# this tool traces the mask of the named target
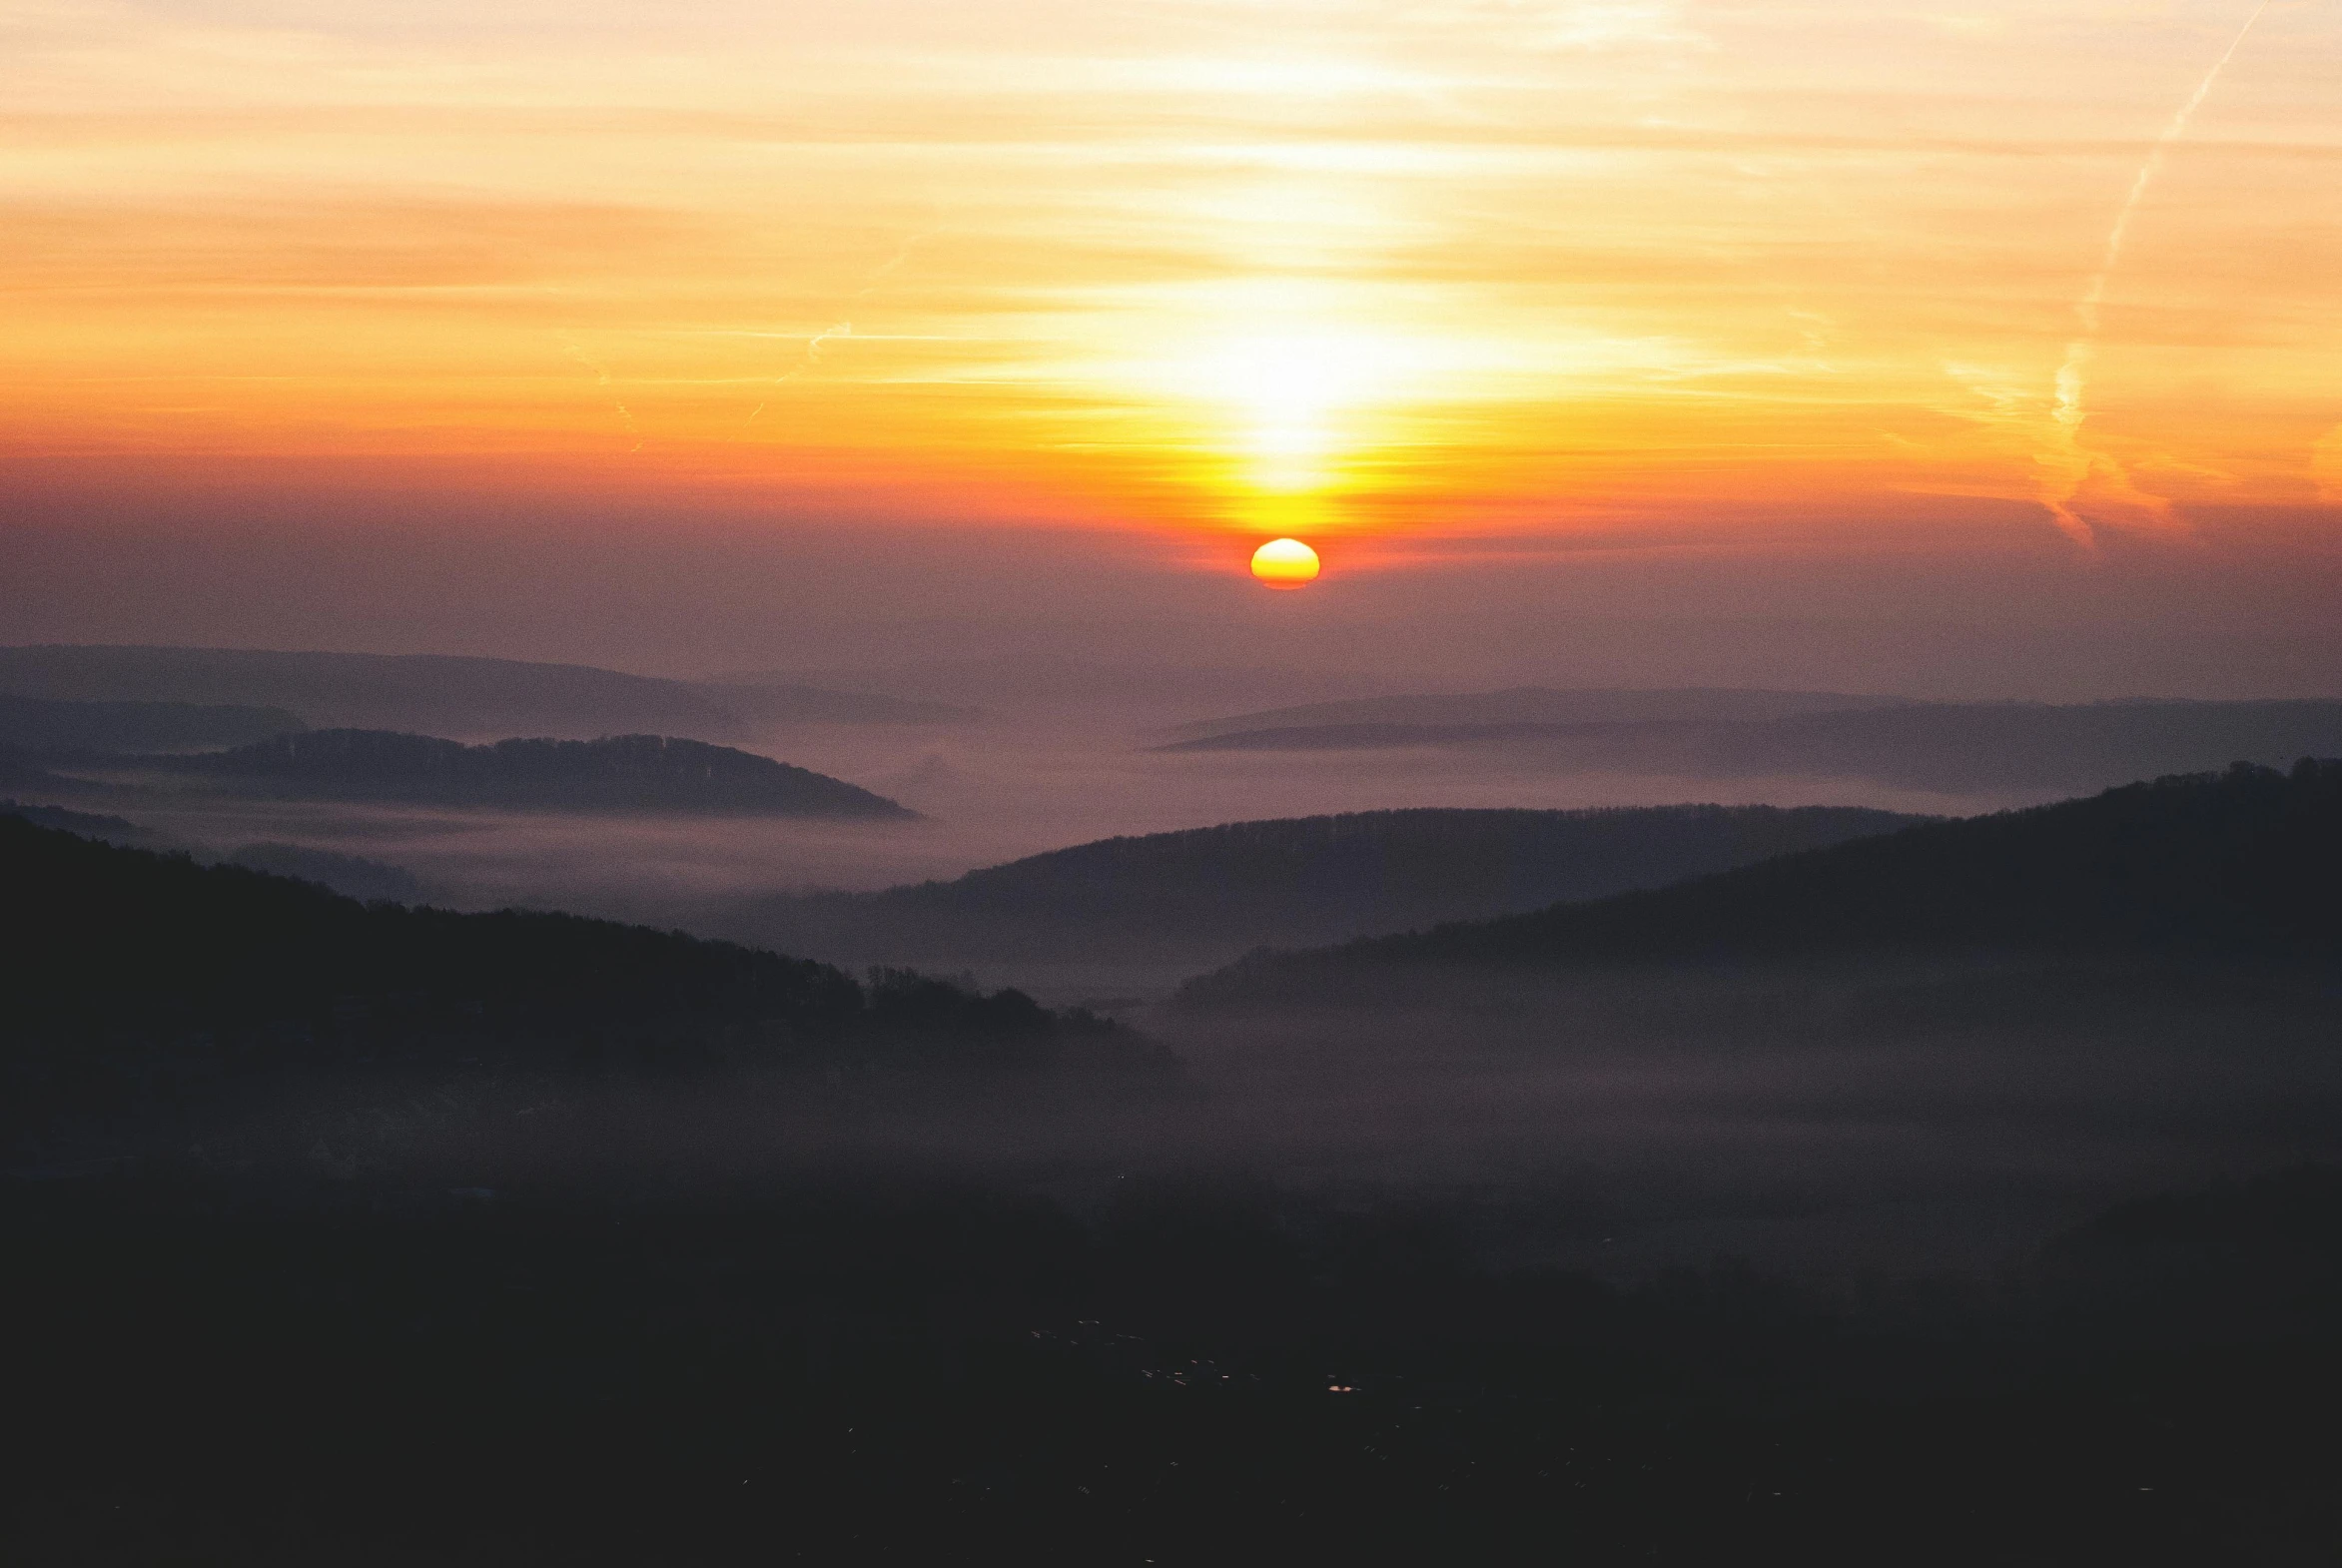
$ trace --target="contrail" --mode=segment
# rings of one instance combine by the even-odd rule
[[[802,359],[794,366],[774,379],[773,385],[777,387],[791,382],[821,360],[820,352],[823,346],[834,338],[853,336],[853,327],[850,321],[838,321],[808,341]],[[769,404],[761,400],[742,423],[751,423]]]
[[[613,391],[611,404],[626,426],[633,440],[632,452],[641,450],[643,442],[639,425],[625,402],[614,395],[612,380],[604,367],[585,353],[574,334],[564,331],[561,336],[566,350],[570,357],[595,377],[599,386],[606,391]]]
[[[842,320],[834,323],[808,341],[801,361],[787,372],[775,379],[775,386],[792,380],[820,361],[822,347],[833,339],[853,336],[853,327],[850,321]]]
[[[2042,488],[2041,500],[2059,527],[2085,545],[2094,543],[2093,530],[2070,504],[2091,468],[2107,457],[2082,451],[2077,437],[2085,415],[2086,377],[2100,332],[2102,308],[2133,219],[2163,163],[2168,149],[2181,138],[2220,76],[2273,0],[2262,0],[2168,123],[2144,157],[2110,228],[2099,265],[2074,308],[2081,332],[2069,345],[2056,377],[2051,416],[2056,425],[2060,473]]]
[[[872,295],[883,281],[907,262],[918,246],[942,232],[939,208],[935,223],[905,238],[893,253],[866,277],[862,284],[841,303],[848,308]],[[808,341],[802,360],[774,380],[773,385],[778,387],[796,379],[821,360],[820,349],[832,339],[854,336],[851,320],[839,320]],[[768,406],[768,402],[760,402],[742,421],[743,425],[752,422]]]

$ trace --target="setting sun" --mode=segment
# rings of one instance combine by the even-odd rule
[[[1303,586],[1319,576],[1320,564],[1317,553],[1306,543],[1288,537],[1271,540],[1259,546],[1252,555],[1250,566],[1252,573],[1261,583],[1272,588],[1291,589]]]

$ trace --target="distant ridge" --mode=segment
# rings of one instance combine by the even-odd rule
[[[525,734],[581,739],[620,733],[658,733],[719,742],[740,739],[785,723],[934,723],[968,716],[963,709],[749,678],[728,686],[637,675],[588,666],[436,654],[393,655],[308,651],[53,644],[0,648],[0,693],[50,700],[256,706],[280,710],[313,727],[398,730],[476,738]],[[173,749],[178,742],[125,742],[111,749]],[[259,734],[216,737],[209,744],[241,744]]]
[[[2028,810],[1922,824],[1887,835],[1808,851],[1665,888],[1299,953],[1264,953],[1187,983],[1180,1000],[1191,1006],[1324,1002],[1372,995],[1377,980],[1434,970],[1558,973],[1616,964],[1754,962],[1865,954],[2079,954],[2173,950],[2240,953],[2260,958],[2336,954],[2342,936],[2342,762],[2302,760],[2288,774],[2240,763],[2224,773],[2165,778]]]
[[[214,781],[231,793],[268,798],[373,800],[563,809],[698,811],[780,815],[907,819],[916,815],[895,802],[835,778],[738,750],[670,736],[628,735],[585,741],[513,738],[482,746],[400,732],[337,729],[286,735],[225,752],[113,759],[118,770],[185,775]]]
[[[0,691],[51,698],[253,704],[286,708],[313,726],[419,730],[460,735],[605,734],[640,730],[724,740],[742,732],[739,718],[687,683],[579,666],[448,655],[394,655],[149,646],[48,645],[0,648]]]
[[[161,701],[84,701],[0,695],[0,744],[45,753],[193,750],[240,745],[308,727],[296,714],[282,708]]]
[[[109,841],[148,838],[152,836],[150,831],[120,817],[78,812],[54,806],[22,803],[12,799],[0,798],[0,816],[19,818],[36,826]]]
[[[1209,962],[1260,944],[1332,940],[1650,886],[1908,825],[1914,817],[1858,808],[1686,806],[1565,811],[1416,809],[1263,821],[1093,842],[969,873],[961,878],[875,892],[774,896],[743,905],[725,919],[724,934],[849,962],[977,963],[993,961],[1099,959]]]
[[[1578,689],[1525,686],[1492,691],[1454,694],[1406,694],[1304,704],[1181,724],[1166,733],[1183,740],[1251,732],[1282,732],[1322,726],[1491,726],[1614,723],[1753,722],[1816,713],[1903,705],[1911,699],[1893,696],[1740,688]]]
[[[2129,779],[2217,767],[2238,759],[2278,765],[2305,754],[2342,754],[2342,700],[2278,700],[2245,702],[2135,701],[2064,705],[2017,703],[1921,703],[1793,714],[1762,720],[1375,722],[1314,723],[1208,733],[1158,748],[1167,751],[1293,751],[1501,747],[1561,772],[1631,772],[1718,779],[1783,776],[1861,779],[1898,787],[1955,792],[2000,789],[2096,790]]]
[[[0,744],[0,791],[19,791],[46,796],[100,794],[104,787],[82,779],[49,771],[36,755]]]

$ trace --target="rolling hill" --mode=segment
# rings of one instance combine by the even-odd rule
[[[134,840],[152,837],[151,831],[120,817],[79,812],[54,806],[21,803],[13,799],[0,798],[0,815],[18,818],[40,827],[63,830],[84,837],[116,841]]]
[[[899,971],[864,985],[825,965],[639,927],[548,913],[461,914],[351,900],[308,882],[103,843],[0,814],[0,875],[23,919],[10,937],[11,983],[0,1016],[0,1079],[18,1132],[65,1108],[77,1116],[130,1101],[171,1103],[188,1086],[297,1069],[332,1075],[372,1060],[445,1072],[488,1066],[557,1071],[626,1065],[656,1071],[906,1059],[1041,1065],[1088,1041],[1109,1057],[1154,1060],[1155,1053],[1097,1020],[1057,1017],[1014,991],[987,995]]]
[[[837,779],[735,749],[670,736],[624,735],[589,741],[510,739],[483,746],[399,732],[341,729],[290,734],[224,752],[111,759],[109,772],[187,777],[219,791],[249,798],[391,801],[536,809],[717,812],[773,815],[908,819],[915,815],[895,802]]]
[[[1187,984],[1180,999],[1194,1007],[1332,1001],[1371,994],[1375,978],[1430,972],[1561,975],[1610,967],[1660,964],[1751,965],[1844,957],[2051,958],[2180,953],[2331,960],[2342,943],[2342,762],[2302,760],[2288,774],[2240,763],[2222,774],[2169,777],[2029,810],[1915,825],[1894,833],[1794,854],[1668,887],[1310,951],[1260,954]]]
[[[370,902],[384,900],[405,904],[445,902],[442,896],[405,868],[372,859],[278,841],[264,841],[245,845],[226,857],[227,864],[320,885],[344,896]]]
[[[140,646],[39,645],[0,648],[0,691],[26,698],[87,702],[262,706],[295,715],[299,726],[403,730],[473,738],[527,734],[581,739],[626,732],[654,732],[712,741],[732,740],[795,723],[930,723],[969,716],[961,709],[743,677],[721,684],[647,677],[591,667],[479,657]],[[98,749],[177,749],[180,742],[123,740]],[[275,730],[213,738],[205,744],[241,744]]]
[[[975,963],[1015,959],[1113,959],[1182,963],[1221,960],[1260,944],[1325,941],[1650,886],[1907,825],[1912,817],[1860,809],[1709,806],[1573,811],[1418,809],[1256,822],[1094,842],[968,873],[961,878],[875,892],[769,897],[737,909],[721,927],[727,935],[853,962]]]
[[[78,797],[104,794],[106,787],[83,778],[52,771],[42,755],[0,745],[0,790],[40,797],[44,800],[60,797]]]
[[[307,727],[299,717],[284,708],[145,701],[74,701],[0,695],[0,744],[38,753],[161,752],[239,746]]]
[[[1908,698],[1821,692],[1726,688],[1627,689],[1567,689],[1520,687],[1479,693],[1394,695],[1314,703],[1227,716],[1178,726],[1168,733],[1186,741],[1226,735],[1356,726],[1491,726],[1614,723],[1753,722],[1806,714],[1899,706]]]

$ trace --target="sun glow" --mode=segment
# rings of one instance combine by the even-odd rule
[[[1177,364],[1168,379],[1174,393],[1205,405],[1208,437],[1229,462],[1221,483],[1251,497],[1275,500],[1304,496],[1339,486],[1345,461],[1379,442],[1379,424],[1430,389],[1455,356],[1451,348],[1390,333],[1332,323],[1225,333],[1199,353]]]
[[[43,303],[0,338],[14,413],[0,452],[45,462],[411,464],[416,472],[553,494],[620,486],[681,505],[1096,520],[1233,538],[1655,529],[1688,540],[1738,539],[1753,504],[1868,533],[1901,496],[1943,497],[1968,515],[2161,531],[2190,506],[2333,505],[2342,233],[2327,218],[2342,10],[2236,4],[2220,23],[2140,0],[1987,6],[1992,25],[1954,25],[1927,7],[1734,8],[1663,3],[1333,7],[1296,0],[1204,8],[1017,4],[802,8],[551,8],[486,32],[436,6],[392,30],[347,0],[262,8],[54,0],[3,18],[0,290]]]

